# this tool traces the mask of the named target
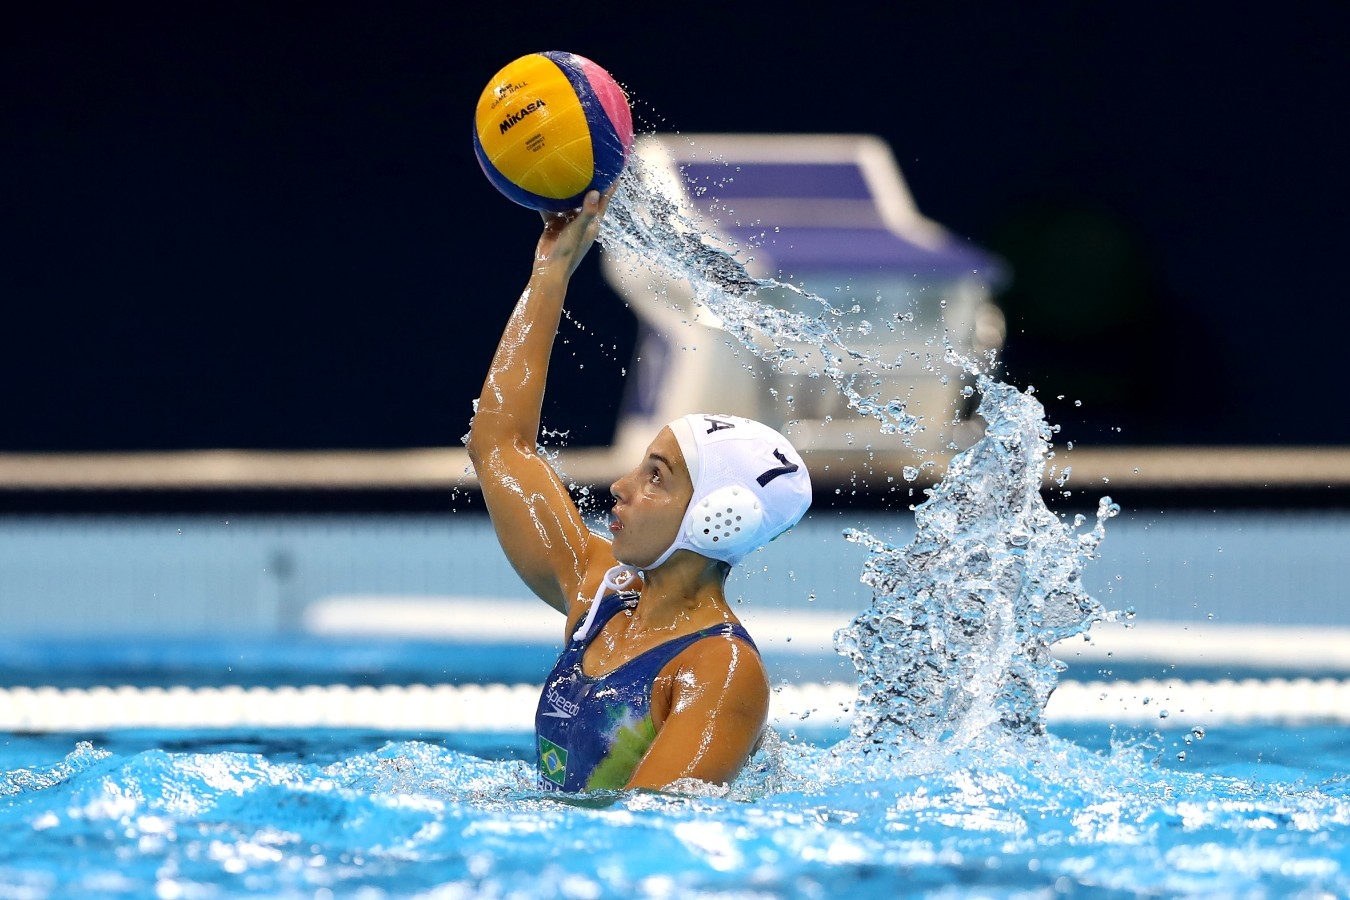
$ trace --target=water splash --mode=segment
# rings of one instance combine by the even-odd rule
[[[705,309],[730,336],[776,370],[809,378],[824,377],[838,389],[852,409],[879,422],[883,434],[899,435],[909,440],[921,430],[920,420],[908,412],[902,399],[887,397],[866,388],[880,381],[879,375],[896,369],[901,362],[849,347],[845,335],[858,324],[849,321],[849,313],[796,285],[774,279],[754,276],[747,268],[753,249],[726,243],[713,236],[704,216],[673,197],[674,189],[664,184],[640,156],[633,158],[621,179],[602,225],[600,242],[607,251],[631,255],[635,270],[666,283],[680,283],[691,289],[696,306]],[[790,295],[805,309],[818,311],[813,315],[762,300],[761,295]]]
[[[954,458],[944,478],[915,510],[916,534],[909,546],[897,548],[861,529],[851,529],[846,537],[870,548],[861,579],[873,589],[873,604],[836,635],[836,648],[853,662],[858,674],[858,698],[850,745],[864,752],[914,741],[969,744],[995,726],[1025,734],[1044,733],[1044,708],[1062,667],[1050,656],[1053,643],[1084,632],[1105,615],[1103,607],[1082,588],[1081,573],[1103,540],[1105,522],[1120,510],[1108,497],[1100,502],[1094,527],[1079,534],[1046,507],[1041,491],[1051,435],[1035,396],[980,375],[981,415],[988,424],[984,437]]]
[[[95,766],[110,755],[107,751],[95,749],[92,743],[83,740],[59,765],[43,768],[23,768],[0,774],[0,798],[49,789],[72,779]]]
[[[1044,733],[1044,709],[1061,667],[1050,655],[1054,642],[1084,632],[1106,613],[1081,587],[1081,573],[1103,539],[1105,522],[1119,510],[1107,497],[1101,501],[1094,527],[1081,535],[1048,509],[1041,495],[1052,434],[1040,403],[1030,394],[998,382],[988,373],[994,360],[974,361],[948,348],[943,360],[974,380],[986,429],[982,439],[953,459],[944,478],[916,510],[917,536],[906,548],[897,548],[864,530],[851,528],[844,536],[870,550],[861,578],[875,593],[871,607],[835,637],[839,652],[852,660],[859,676],[853,731],[843,751],[864,753],[921,743],[969,744],[995,727],[1020,734]],[[777,367],[795,366],[830,379],[857,413],[880,420],[883,430],[914,451],[919,422],[901,401],[858,389],[900,363],[850,350],[844,331],[845,313],[797,287],[751,274],[735,254],[746,249],[724,246],[706,232],[702,218],[675,199],[639,157],[621,182],[600,235],[604,247],[634,254],[649,271],[689,286],[697,302],[716,316],[721,326],[751,352]],[[798,295],[816,315],[785,309],[763,299],[787,291]]]

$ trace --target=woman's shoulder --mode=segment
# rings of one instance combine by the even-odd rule
[[[768,675],[758,650],[748,632],[733,621],[700,630],[702,636],[691,643],[672,662],[704,682],[723,680],[731,687],[738,689],[762,686],[767,693]]]
[[[771,691],[767,670],[753,644],[732,633],[716,633],[695,641],[683,650],[663,673],[671,676],[671,709],[685,709],[716,717],[731,713],[731,720],[761,724],[767,720]]]

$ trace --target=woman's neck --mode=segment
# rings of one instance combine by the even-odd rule
[[[725,566],[719,562],[682,549],[657,569],[645,572],[640,601],[635,612],[636,623],[652,628],[667,628],[686,621],[723,621],[735,618],[726,603],[724,592]]]

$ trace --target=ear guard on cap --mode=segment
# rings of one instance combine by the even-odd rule
[[[686,541],[693,548],[700,551],[725,553],[742,549],[746,544],[757,540],[765,513],[753,491],[735,486],[728,486],[717,490],[696,504],[690,512]]]
[[[762,423],[742,417],[726,415],[688,414],[669,424],[689,471],[693,494],[672,544],[644,569],[648,571],[658,568],[681,548],[733,565],[796,524],[804,514],[811,500],[811,483],[806,467],[785,436]]]

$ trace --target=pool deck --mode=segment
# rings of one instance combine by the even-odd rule
[[[339,451],[204,450],[161,452],[27,454],[0,453],[0,491],[109,490],[308,489],[348,490],[477,488],[467,454],[462,448],[414,448],[395,450]],[[1054,486],[1063,468],[1070,467],[1075,485],[1117,485],[1125,489],[1213,488],[1221,489],[1301,487],[1350,488],[1350,447],[1241,446],[1147,446],[1096,448],[1081,445],[1057,452],[1046,472],[1046,486]],[[913,453],[862,449],[807,451],[804,456],[819,488],[867,485],[869,477],[892,477],[920,459]],[[628,469],[633,461],[609,448],[560,449],[556,465],[579,485],[606,486]],[[930,486],[945,470],[951,455],[935,454],[912,484]]]

